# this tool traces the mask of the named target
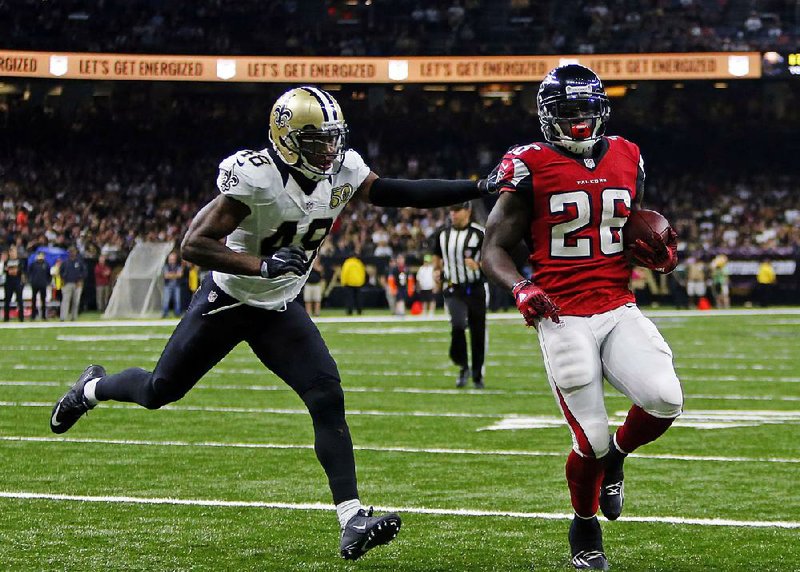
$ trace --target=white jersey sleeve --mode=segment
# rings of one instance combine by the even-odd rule
[[[371,171],[362,158],[355,150],[349,149],[346,153],[342,168],[353,172],[356,183],[355,187],[357,190],[367,177]]]
[[[264,205],[275,201],[269,190],[271,187],[270,182],[273,177],[273,170],[267,167],[272,163],[268,157],[258,152],[243,150],[224,159],[219,166],[219,173],[217,179],[217,187],[221,193],[245,204],[252,209],[256,205]]]

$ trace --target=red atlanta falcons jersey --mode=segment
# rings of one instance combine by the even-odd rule
[[[624,256],[621,230],[630,212],[632,204],[641,202],[644,178],[643,163],[638,146],[620,137],[611,136],[603,139],[601,150],[594,158],[583,158],[570,155],[547,143],[537,143],[514,147],[507,152],[499,166],[498,179],[502,191],[516,193],[527,200],[531,208],[529,243],[534,282],[546,292],[561,309],[561,314],[585,316],[601,313],[636,300],[629,288],[631,269]]]

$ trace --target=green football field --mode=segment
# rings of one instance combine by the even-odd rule
[[[52,435],[47,424],[52,406],[89,362],[102,364],[112,373],[131,366],[153,367],[174,323],[100,324],[89,322],[43,328],[0,327],[0,570],[385,571],[570,571],[567,532],[571,515],[563,468],[571,440],[548,387],[535,334],[511,313],[491,320],[485,391],[454,389],[455,369],[447,360],[449,325],[443,320],[372,318],[357,321],[322,320],[319,326],[340,366],[356,453],[361,494],[364,503],[401,512],[404,524],[398,539],[353,563],[338,558],[338,528],[324,474],[314,456],[312,426],[299,398],[260,365],[246,346],[240,346],[178,403],[156,412],[125,404],[102,404],[63,436]],[[770,313],[651,313],[673,350],[686,395],[685,413],[665,436],[637,452],[626,464],[626,507],[621,520],[603,524],[606,550],[614,571],[800,571],[800,311]],[[613,424],[621,423],[630,403],[609,387],[606,404]]]

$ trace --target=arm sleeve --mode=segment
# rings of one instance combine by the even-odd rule
[[[379,178],[373,182],[369,191],[369,200],[373,205],[389,207],[405,207],[428,208],[446,206],[478,198],[480,195],[476,181],[468,180],[451,180],[425,179],[415,180]]]

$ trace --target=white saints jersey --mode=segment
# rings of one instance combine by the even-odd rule
[[[279,248],[291,245],[302,245],[310,261],[328,234],[335,220],[371,171],[357,152],[348,149],[340,173],[319,182],[309,195],[304,192],[277,156],[266,149],[260,151],[241,151],[220,162],[217,184],[220,192],[247,205],[251,212],[226,239],[226,246],[232,250],[262,257],[270,255]],[[214,271],[213,278],[223,291],[244,304],[271,310],[284,310],[287,304],[299,294],[307,279],[311,269],[311,264],[303,276],[288,274],[269,279],[253,276],[235,275]]]

